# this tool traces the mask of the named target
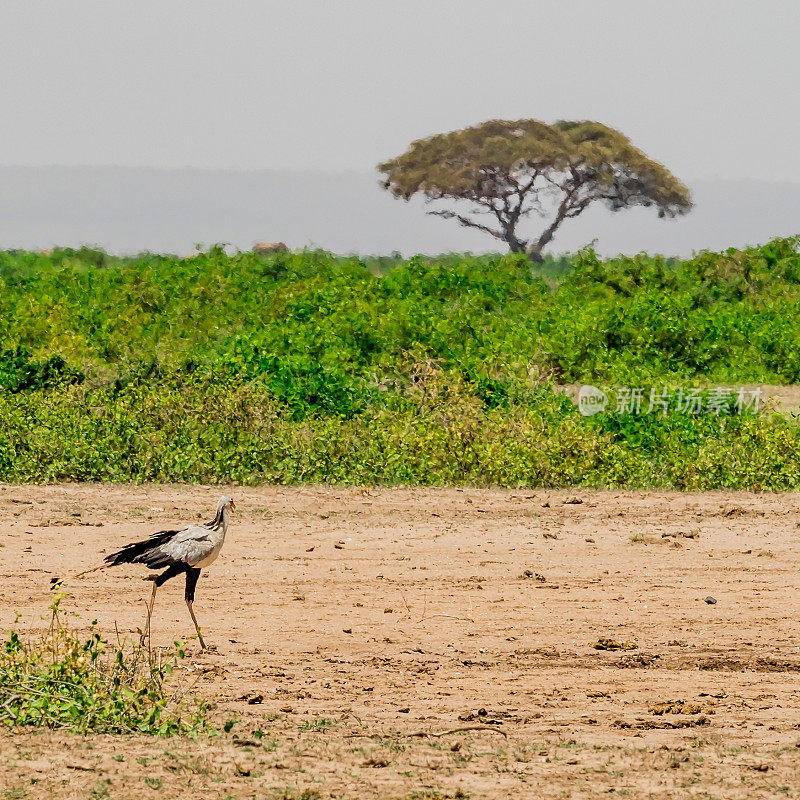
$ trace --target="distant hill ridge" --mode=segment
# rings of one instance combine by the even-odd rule
[[[426,215],[422,203],[396,201],[379,187],[377,175],[370,172],[341,172],[266,170],[251,171],[114,167],[26,167],[0,166],[0,248],[39,248],[92,244],[120,254],[146,250],[188,254],[197,243],[227,242],[243,250],[260,240],[282,240],[291,247],[318,246],[335,252],[368,254],[463,251],[486,252],[497,248],[490,237]],[[800,184],[721,179],[690,182],[697,207],[685,219],[661,220],[645,208],[613,214],[601,208],[592,209],[563,227],[550,249],[555,252],[574,251],[595,239],[598,251],[605,255],[643,251],[687,256],[694,250],[745,246],[800,232]]]

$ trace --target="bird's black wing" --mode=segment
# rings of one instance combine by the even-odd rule
[[[114,566],[124,563],[141,563],[152,569],[159,569],[176,563],[174,559],[161,548],[168,543],[178,534],[182,532],[178,530],[168,530],[154,533],[147,539],[129,544],[118,551],[109,555],[104,559],[104,563],[109,566]]]

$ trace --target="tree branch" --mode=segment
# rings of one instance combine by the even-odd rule
[[[555,232],[566,217],[570,216],[570,212],[581,203],[574,204],[573,199],[575,194],[580,187],[580,184],[574,185],[566,189],[563,185],[559,187],[564,192],[564,196],[559,204],[555,217],[551,224],[545,229],[529,252],[539,255],[544,246],[550,242]]]
[[[449,210],[432,210],[425,213],[440,216],[446,219],[456,219],[463,227],[472,227],[483,231],[493,236],[498,239],[505,241],[506,238],[503,232],[495,230],[489,227]]]

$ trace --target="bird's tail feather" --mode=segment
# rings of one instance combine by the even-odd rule
[[[178,531],[159,531],[146,540],[134,542],[105,557],[103,564],[63,578],[51,578],[50,583],[53,591],[66,580],[70,580],[120,564],[131,563],[141,563],[151,569],[158,569],[171,565],[172,561],[168,556],[159,550],[160,546],[167,543]]]
[[[111,564],[104,564],[70,575],[63,577],[55,577],[50,579],[50,586],[51,590],[55,590],[59,587],[66,581],[70,581],[88,574],[108,568]]]
[[[113,566],[126,563],[140,563],[152,569],[156,569],[170,565],[171,561],[168,556],[159,549],[163,545],[169,542],[178,531],[159,531],[146,540],[134,542],[125,546],[120,550],[109,555],[104,560],[105,566]]]

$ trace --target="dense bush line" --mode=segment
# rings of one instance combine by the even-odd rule
[[[601,261],[591,251],[533,266],[523,258],[495,256],[362,260],[315,252],[229,256],[219,247],[187,259],[150,254],[118,259],[96,250],[0,253],[0,481],[102,480],[557,485],[796,488],[800,483],[799,432],[795,421],[781,417],[693,417],[685,414],[581,417],[572,402],[552,391],[553,383],[656,386],[800,382],[800,259],[795,238],[752,248],[678,261],[642,255]]]
[[[67,480],[302,483],[545,486],[654,486],[702,489],[729,487],[776,489],[800,489],[800,429],[780,416],[691,416],[680,414],[617,417],[609,413],[583,419],[569,400],[543,387],[524,402],[488,408],[464,383],[440,376],[427,380],[420,396],[382,407],[372,407],[349,419],[323,414],[294,419],[265,387],[236,378],[209,384],[189,383],[181,387],[139,383],[117,391],[76,386],[19,393],[0,393],[0,481],[39,482]]]
[[[0,252],[0,381],[10,371],[37,370],[52,357],[62,358],[74,377],[83,374],[89,381],[127,380],[160,372],[185,373],[200,370],[264,376],[280,392],[294,392],[294,378],[313,384],[315,371],[360,393],[412,353],[418,360],[433,359],[478,380],[524,378],[532,371],[560,382],[597,381],[624,383],[636,380],[791,383],[800,381],[800,262],[795,239],[783,239],[752,250],[706,253],[681,263],[644,255],[601,261],[589,250],[575,256],[565,277],[556,281],[548,277],[565,267],[554,261],[537,268],[519,256],[448,257],[402,261],[381,277],[372,273],[368,262],[316,252],[279,254],[265,259],[248,252],[228,257],[220,247],[187,260],[147,254],[135,259],[115,259],[94,251],[57,251],[51,255]],[[30,388],[31,377],[25,377],[20,388]]]

